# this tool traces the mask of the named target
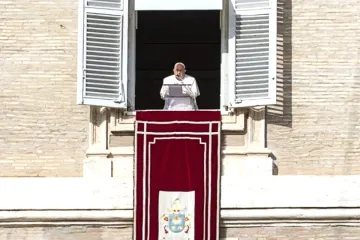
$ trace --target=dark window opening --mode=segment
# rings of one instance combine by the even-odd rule
[[[187,74],[196,78],[200,92],[200,96],[196,99],[199,109],[220,109],[220,78],[221,46],[220,11],[138,11],[138,28],[136,32],[136,77],[135,100],[136,110],[155,109],[162,109],[165,101],[160,98],[160,91],[163,79],[172,74],[173,65],[177,62],[183,62],[186,66]]]

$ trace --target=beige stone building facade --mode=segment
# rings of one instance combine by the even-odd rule
[[[236,239],[360,239],[360,193],[360,124],[359,120],[360,100],[359,84],[360,6],[357,0],[339,1],[277,0],[277,31],[276,104],[235,108],[223,115],[222,136],[221,238]],[[63,239],[132,239],[134,120],[133,114],[116,108],[77,104],[79,53],[79,2],[75,0],[63,1],[47,0],[42,2],[26,0],[21,2],[11,0],[0,2],[0,70],[1,74],[0,93],[0,239],[12,240]]]

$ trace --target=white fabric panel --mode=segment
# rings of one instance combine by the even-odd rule
[[[222,8],[222,0],[135,0],[135,10],[221,10]]]
[[[182,192],[170,191],[159,191],[159,209],[158,216],[160,217],[159,222],[159,227],[158,232],[159,240],[170,240],[187,239],[194,240],[195,232],[195,191]]]

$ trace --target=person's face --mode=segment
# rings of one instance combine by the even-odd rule
[[[185,75],[185,70],[183,66],[179,64],[178,66],[177,64],[173,70],[175,76],[179,78],[183,79]]]

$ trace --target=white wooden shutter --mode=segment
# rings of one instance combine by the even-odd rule
[[[127,26],[128,22],[127,7],[127,0],[82,0],[81,16],[79,16],[79,21],[82,25],[83,29],[79,35],[79,56],[78,103],[83,104],[109,107],[126,108],[127,102],[126,96],[127,80]]]
[[[276,32],[277,20],[276,15],[277,7],[276,0],[231,0],[229,15],[229,55],[230,59],[229,70],[230,84],[229,88],[231,93],[229,106],[233,107],[243,107],[274,104],[276,103]]]

